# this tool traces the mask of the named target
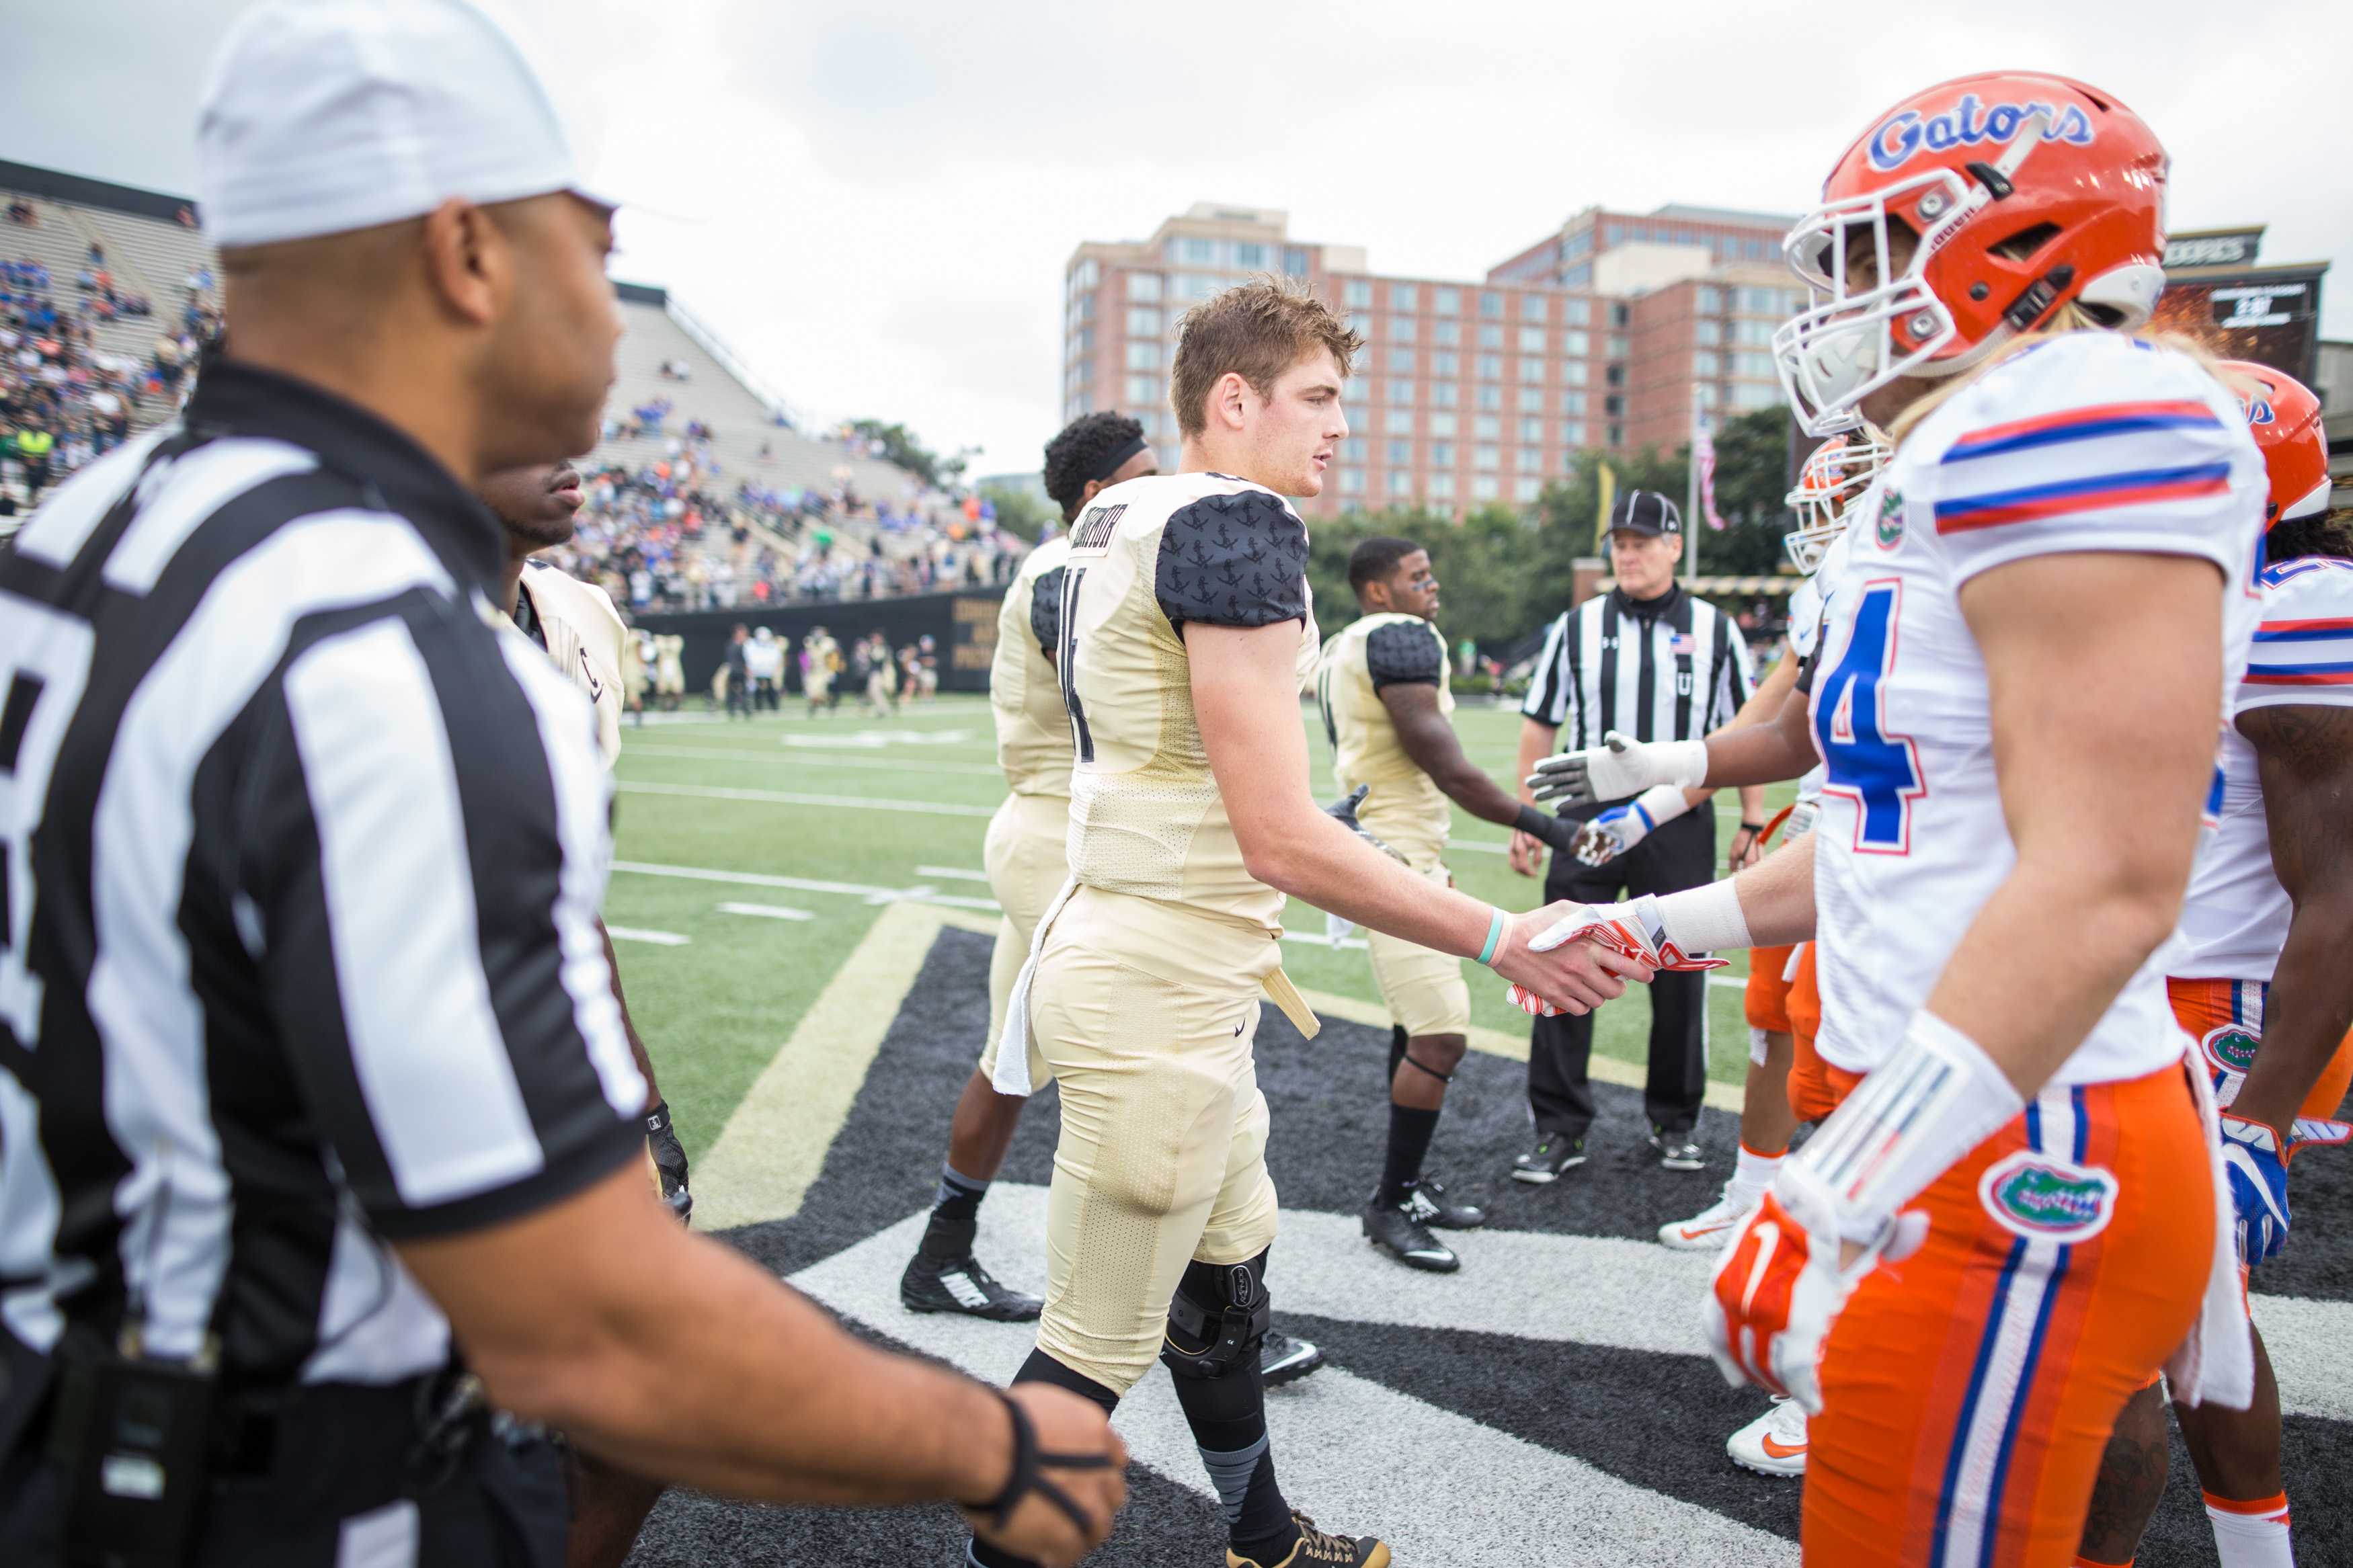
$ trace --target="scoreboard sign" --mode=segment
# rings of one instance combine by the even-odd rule
[[[2207,271],[2169,279],[2151,324],[2153,329],[2179,333],[2199,342],[2219,356],[2268,364],[2309,384],[2316,374],[2321,282],[2327,264],[2295,267],[2275,267],[2239,272]]]

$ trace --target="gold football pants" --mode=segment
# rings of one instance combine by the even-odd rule
[[[1060,1130],[1049,1204],[1049,1287],[1037,1344],[1060,1363],[1122,1394],[1147,1371],[1163,1345],[1168,1305],[1187,1262],[1240,1263],[1268,1248],[1277,1230],[1277,1198],[1264,1163],[1269,1117],[1252,1062],[1262,984],[1278,972],[1279,951],[1265,931],[1190,913],[1175,905],[1081,888],[1049,931],[1030,988],[1030,1013],[1037,1047],[1060,1086]]]

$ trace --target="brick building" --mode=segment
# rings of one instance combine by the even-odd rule
[[[1066,268],[1064,416],[1112,407],[1142,419],[1166,468],[1176,461],[1176,429],[1167,399],[1167,370],[1183,310],[1252,275],[1276,273],[1302,279],[1346,311],[1367,342],[1347,400],[1351,434],[1310,516],[1412,502],[1457,512],[1486,503],[1530,504],[1580,449],[1672,448],[1690,440],[1694,408],[1740,410],[1779,402],[1767,345],[1773,325],[1799,308],[1799,292],[1778,261],[1787,218],[1672,206],[1641,216],[1588,209],[1477,280],[1380,276],[1368,269],[1363,247],[1295,241],[1282,212],[1199,203],[1140,242],[1082,244]]]

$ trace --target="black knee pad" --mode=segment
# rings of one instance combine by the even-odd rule
[[[1388,1072],[1384,1083],[1394,1082],[1398,1070],[1407,1054],[1409,1037],[1402,1026],[1393,1025],[1388,1058]]]
[[[1222,1266],[1196,1260],[1188,1264],[1168,1310],[1170,1333],[1164,1344],[1162,1358],[1174,1376],[1212,1380],[1255,1360],[1271,1317],[1264,1278],[1266,1252],[1244,1262]],[[1176,1335],[1201,1348],[1196,1352],[1179,1348]]]

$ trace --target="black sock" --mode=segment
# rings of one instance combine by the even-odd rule
[[[1172,1381],[1204,1463],[1221,1501],[1234,1552],[1261,1563],[1273,1563],[1288,1554],[1298,1532],[1276,1481],[1264,1414],[1264,1392],[1255,1352],[1218,1379],[1176,1376]]]
[[[919,1252],[927,1257],[943,1259],[961,1258],[971,1252],[976,1230],[977,1211],[990,1184],[965,1177],[944,1163],[930,1218]]]
[[[1299,1532],[1276,1481],[1265,1420],[1263,1383],[1256,1344],[1218,1378],[1174,1375],[1172,1383],[1229,1524],[1230,1547],[1238,1554],[1261,1563],[1278,1563],[1290,1552]],[[1195,1302],[1224,1300],[1224,1267],[1196,1260],[1188,1264],[1183,1291]],[[1181,1341],[1173,1322],[1169,1329],[1172,1343]],[[1253,1272],[1263,1276],[1263,1253]]]
[[[1420,1176],[1423,1163],[1441,1111],[1390,1103],[1389,1125],[1380,1196],[1384,1203],[1400,1203]]]

